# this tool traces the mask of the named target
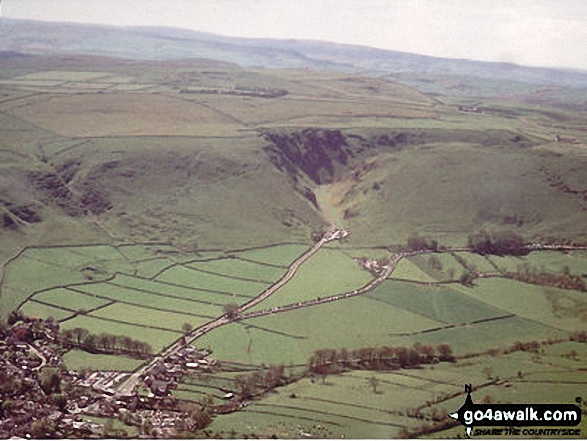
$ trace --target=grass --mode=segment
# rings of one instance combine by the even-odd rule
[[[198,262],[188,265],[191,267],[202,270],[225,275],[230,277],[251,279],[266,282],[272,282],[280,278],[286,272],[285,268],[277,268],[265,265],[258,264],[238,259],[223,259],[206,262]]]
[[[437,280],[429,275],[409,259],[402,259],[393,271],[390,276],[392,278],[410,280],[427,283],[432,282],[436,282]]]
[[[457,252],[456,254],[466,261],[469,267],[474,269],[483,273],[488,273],[495,272],[495,269],[487,259],[486,257],[475,253],[465,252]]]
[[[572,274],[585,274],[587,271],[587,253],[579,251],[575,252],[552,252],[546,251],[544,252],[534,252],[524,257],[524,261],[528,262],[531,267],[543,268],[547,271],[561,273],[567,266]]]
[[[36,291],[46,289],[66,283],[84,282],[84,278],[82,273],[66,266],[58,266],[53,264],[31,259],[33,258],[23,256],[10,264],[6,270],[2,286],[2,312],[5,316],[11,311],[17,308],[19,304]]]
[[[362,269],[350,258],[340,251],[329,249],[320,249],[317,253],[310,257],[299,269],[290,282],[276,292],[270,297],[250,310],[258,310],[329,296],[351,291],[368,283],[373,278],[368,272]]]
[[[113,304],[90,314],[91,317],[101,318],[125,322],[138,325],[144,328],[156,328],[168,333],[168,330],[180,332],[184,323],[189,323],[194,328],[203,324],[212,318],[201,317],[195,316],[188,312],[182,313],[177,312],[161,311],[145,307],[136,306],[125,304]],[[117,323],[112,323],[113,328],[116,328]]]
[[[85,310],[87,311],[99,307],[108,303],[108,300],[95,298],[88,296],[81,295],[73,291],[62,288],[58,288],[34,295],[32,299],[63,307],[69,308],[75,310]]]
[[[507,313],[512,313],[524,318],[536,321],[545,325],[568,331],[584,328],[584,322],[587,309],[587,304],[582,293],[554,288],[528,284],[515,281],[496,278],[477,280],[474,287],[470,288],[459,286],[458,289],[462,292],[497,308]]]
[[[157,281],[168,282],[195,288],[215,290],[249,296],[255,296],[261,293],[270,284],[243,280],[233,279],[226,277],[219,276],[199,271],[190,267],[180,266],[175,266],[166,270],[155,278]]]
[[[62,320],[72,315],[74,311],[69,311],[29,301],[30,302],[25,303],[21,309],[22,312],[27,316],[38,318],[43,318],[52,317],[56,320]]]
[[[366,297],[379,301],[443,323],[464,323],[497,317],[505,315],[503,311],[445,286],[424,286],[408,282],[388,281],[366,294]]]
[[[89,353],[79,350],[74,349],[69,351],[63,356],[63,360],[68,370],[79,371],[86,369],[92,371],[125,371],[132,372],[145,361],[139,360],[120,355],[94,354]]]
[[[419,268],[435,280],[440,281],[449,281],[454,280],[460,276],[463,272],[463,267],[450,253],[439,253],[441,254],[425,255],[418,255],[409,257],[408,260],[415,264]],[[438,262],[435,267],[431,264],[431,259],[435,259]]]
[[[309,247],[309,245],[299,244],[285,244],[283,245],[252,249],[236,253],[234,254],[241,258],[268,264],[283,266],[287,266],[306,251]]]
[[[186,286],[182,286],[174,283],[167,283],[142,279],[125,275],[119,275],[109,283],[115,286],[126,287],[142,290],[145,290],[153,293],[170,294],[177,297],[202,301],[203,302],[225,304],[223,303],[243,302],[248,300],[248,296],[236,296],[231,294],[227,294],[212,292],[208,292]]]
[[[449,343],[453,348],[455,354],[460,355],[471,353],[476,353],[493,348],[506,348],[519,341],[539,341],[543,339],[567,337],[565,333],[535,322],[517,317],[511,317],[498,320],[460,327],[444,329],[416,336],[412,339],[423,344],[437,345],[443,343]]]
[[[104,283],[105,284],[86,285],[74,288],[89,295],[86,295],[75,292],[70,293],[81,298],[92,299],[93,294],[103,297],[102,302],[107,303],[108,299],[119,302],[123,305],[138,306],[144,306],[148,309],[154,309],[159,308],[171,312],[176,312],[184,314],[194,314],[213,317],[221,315],[223,303],[217,301],[213,304],[201,302],[196,296],[189,299],[182,299],[181,296],[176,296],[171,288],[166,294],[162,294],[143,288],[130,289],[119,285]]]

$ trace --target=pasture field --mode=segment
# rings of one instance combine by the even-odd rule
[[[583,293],[536,285],[498,278],[476,280],[474,287],[454,286],[461,292],[502,310],[505,314],[509,313],[558,329],[569,331],[584,329],[584,323],[587,312],[587,302]]]
[[[166,270],[154,279],[162,282],[174,283],[190,287],[207,289],[226,293],[230,293],[253,297],[262,292],[270,284],[246,280],[240,280],[207,273],[188,266],[175,266]]]
[[[237,252],[234,254],[240,258],[267,264],[281,266],[286,266],[292,262],[306,251],[309,245],[300,243],[298,244],[287,244],[263,248],[258,248]]]
[[[58,288],[39,293],[35,295],[29,300],[34,302],[38,301],[52,305],[69,308],[75,311],[80,310],[88,311],[105,305],[110,302],[108,299],[100,298],[96,298],[89,295],[80,295],[75,291],[63,288]]]
[[[440,282],[455,280],[463,273],[464,269],[462,265],[449,253],[436,253],[434,254],[418,255],[409,257],[408,260],[415,264],[419,268],[431,277]],[[436,264],[432,262],[436,260]]]
[[[527,262],[525,258],[520,256],[498,256],[490,255],[492,256],[487,256],[487,260],[495,265],[499,270],[504,271],[510,271],[515,272],[520,264],[521,265]]]
[[[83,351],[74,349],[66,353],[63,358],[63,361],[69,370],[78,371],[84,370],[97,371],[125,371],[132,372],[144,362],[144,360],[135,359],[121,355],[93,354]]]
[[[185,299],[189,301],[200,302],[204,304],[220,306],[225,304],[225,302],[244,302],[250,298],[246,296],[228,293],[204,290],[171,282],[169,283],[123,275],[119,275],[109,283],[115,287],[126,288],[136,291],[144,291],[149,293],[174,296],[173,298]]]
[[[518,257],[505,256],[507,257],[490,256],[490,259],[494,261],[498,267],[511,271],[516,271],[519,264],[520,265],[528,264],[530,268],[555,273],[562,273],[566,266],[572,274],[581,274],[585,273],[587,266],[587,253],[580,251],[569,252],[551,251],[532,252],[528,256]]]
[[[253,307],[251,311],[267,309],[273,307],[286,305],[317,298],[329,296],[351,291],[367,284],[372,278],[371,274],[360,268],[351,258],[337,250],[321,249],[301,265],[298,271],[290,281],[266,300]]]
[[[21,307],[21,311],[27,316],[37,318],[44,318],[51,317],[57,321],[61,321],[67,318],[72,316],[75,311],[73,309],[50,306],[49,305],[37,303],[33,301],[28,301]]]
[[[2,312],[5,317],[11,311],[15,309],[34,292],[60,286],[66,283],[77,283],[84,282],[85,278],[83,273],[71,267],[65,266],[59,266],[55,264],[43,262],[26,256],[22,256],[11,263],[5,270],[2,286]]]
[[[221,404],[224,402],[223,397],[228,391],[234,390],[234,377],[243,373],[241,372],[227,372],[225,371],[210,373],[196,371],[188,373],[182,380],[177,389],[173,391],[173,395],[181,399],[196,401],[201,399],[208,395],[212,396],[216,404]]]
[[[223,260],[203,261],[188,264],[189,267],[203,271],[207,271],[211,274],[216,274],[225,276],[231,278],[255,281],[267,284],[271,284],[285,274],[285,268],[277,268],[274,266],[265,265],[239,259],[221,259]]]
[[[486,257],[475,253],[469,252],[457,252],[455,254],[464,260],[469,268],[473,269],[482,273],[490,273],[495,272],[494,266],[488,261]]]
[[[136,325],[143,327],[150,327],[158,329],[180,332],[184,323],[188,323],[195,327],[201,325],[210,320],[212,316],[195,315],[197,313],[185,312],[186,313],[175,312],[171,309],[161,309],[150,306],[136,306],[122,303],[109,306],[87,315],[92,317],[101,318],[115,322],[121,322]]]
[[[67,70],[65,71],[57,70],[51,71],[41,71],[28,74],[15,78],[13,80],[36,81],[42,81],[47,80],[52,81],[85,82],[95,80],[104,79],[113,75],[107,72],[95,72],[73,71]]]
[[[196,317],[212,317],[222,314],[222,298],[215,297],[216,302],[211,302],[207,300],[200,298],[198,291],[190,291],[191,297],[185,297],[175,293],[172,287],[157,291],[148,288],[153,285],[147,281],[139,284],[139,288],[125,286],[117,283],[115,279],[112,283],[108,283],[91,285],[86,285],[75,288],[75,292],[81,297],[89,297],[96,296],[101,299],[108,301],[114,301],[123,305],[137,306],[155,310],[192,314]]]
[[[437,365],[433,371],[426,369],[421,374],[425,376],[432,374],[438,378],[458,378],[478,384],[486,382],[490,379],[499,380],[497,384],[486,386],[472,393],[473,402],[479,402],[486,396],[493,402],[508,403],[574,403],[578,392],[587,382],[587,376],[581,367],[587,358],[586,344],[566,342],[552,345],[543,345],[539,353],[519,352],[494,357],[486,356],[451,365],[443,364]],[[434,412],[444,414],[457,409],[463,404],[465,395],[461,393],[458,397],[440,401],[423,409],[425,416]],[[448,437],[454,437],[464,432],[463,426],[454,429],[434,433],[433,438]],[[578,355],[572,360],[560,352],[574,350]],[[584,430],[585,424],[583,420],[580,427]]]
[[[396,279],[402,279],[409,280],[426,283],[438,281],[424,271],[418,266],[409,259],[403,258],[398,264],[389,277]]]
[[[365,297],[400,308],[445,324],[451,323],[455,324],[472,322],[494,318],[505,315],[503,311],[459,292],[447,286],[425,286],[414,283],[398,281],[387,281],[365,295]]]
[[[492,348],[504,349],[519,341],[530,341],[544,339],[564,338],[568,336],[567,332],[557,330],[539,323],[518,317],[511,317],[474,324],[441,329],[437,331],[425,333],[412,337],[414,341],[424,344],[436,345],[450,342],[456,355],[462,355],[481,352]]]

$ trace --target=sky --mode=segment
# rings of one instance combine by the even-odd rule
[[[157,25],[183,28],[229,36],[262,38],[309,39],[361,45],[442,57],[507,62],[533,66],[566,67],[587,70],[587,0],[158,0],[1,0],[2,16],[12,18],[120,25]]]

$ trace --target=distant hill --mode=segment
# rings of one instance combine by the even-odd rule
[[[122,27],[65,23],[54,23],[0,18],[0,51],[12,51],[32,54],[63,53],[110,56],[140,59],[163,59],[206,58],[237,63],[245,67],[294,68],[304,68],[353,72],[377,76],[392,75],[400,76],[405,75],[427,76],[434,75],[482,78],[497,81],[508,81],[579,88],[587,88],[587,72],[562,69],[527,67],[512,64],[441,58],[365,47],[314,41],[234,38],[182,29],[159,27]]]

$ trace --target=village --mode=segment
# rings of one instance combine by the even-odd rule
[[[130,373],[103,371],[68,371],[62,361],[64,350],[60,343],[58,324],[51,319],[41,320],[12,313],[8,324],[0,328],[0,394],[2,401],[0,408],[0,437],[19,437],[25,439],[54,437],[61,438],[146,437],[174,437],[181,431],[197,430],[202,426],[196,420],[203,406],[192,404],[189,410],[171,394],[186,373],[196,371],[209,372],[217,366],[217,361],[210,357],[210,351],[200,351],[188,344],[167,357],[146,373],[141,380],[140,386],[132,396],[117,396],[115,388],[129,379]],[[208,414],[236,411],[242,406],[233,393],[225,393],[226,404],[207,409]]]

